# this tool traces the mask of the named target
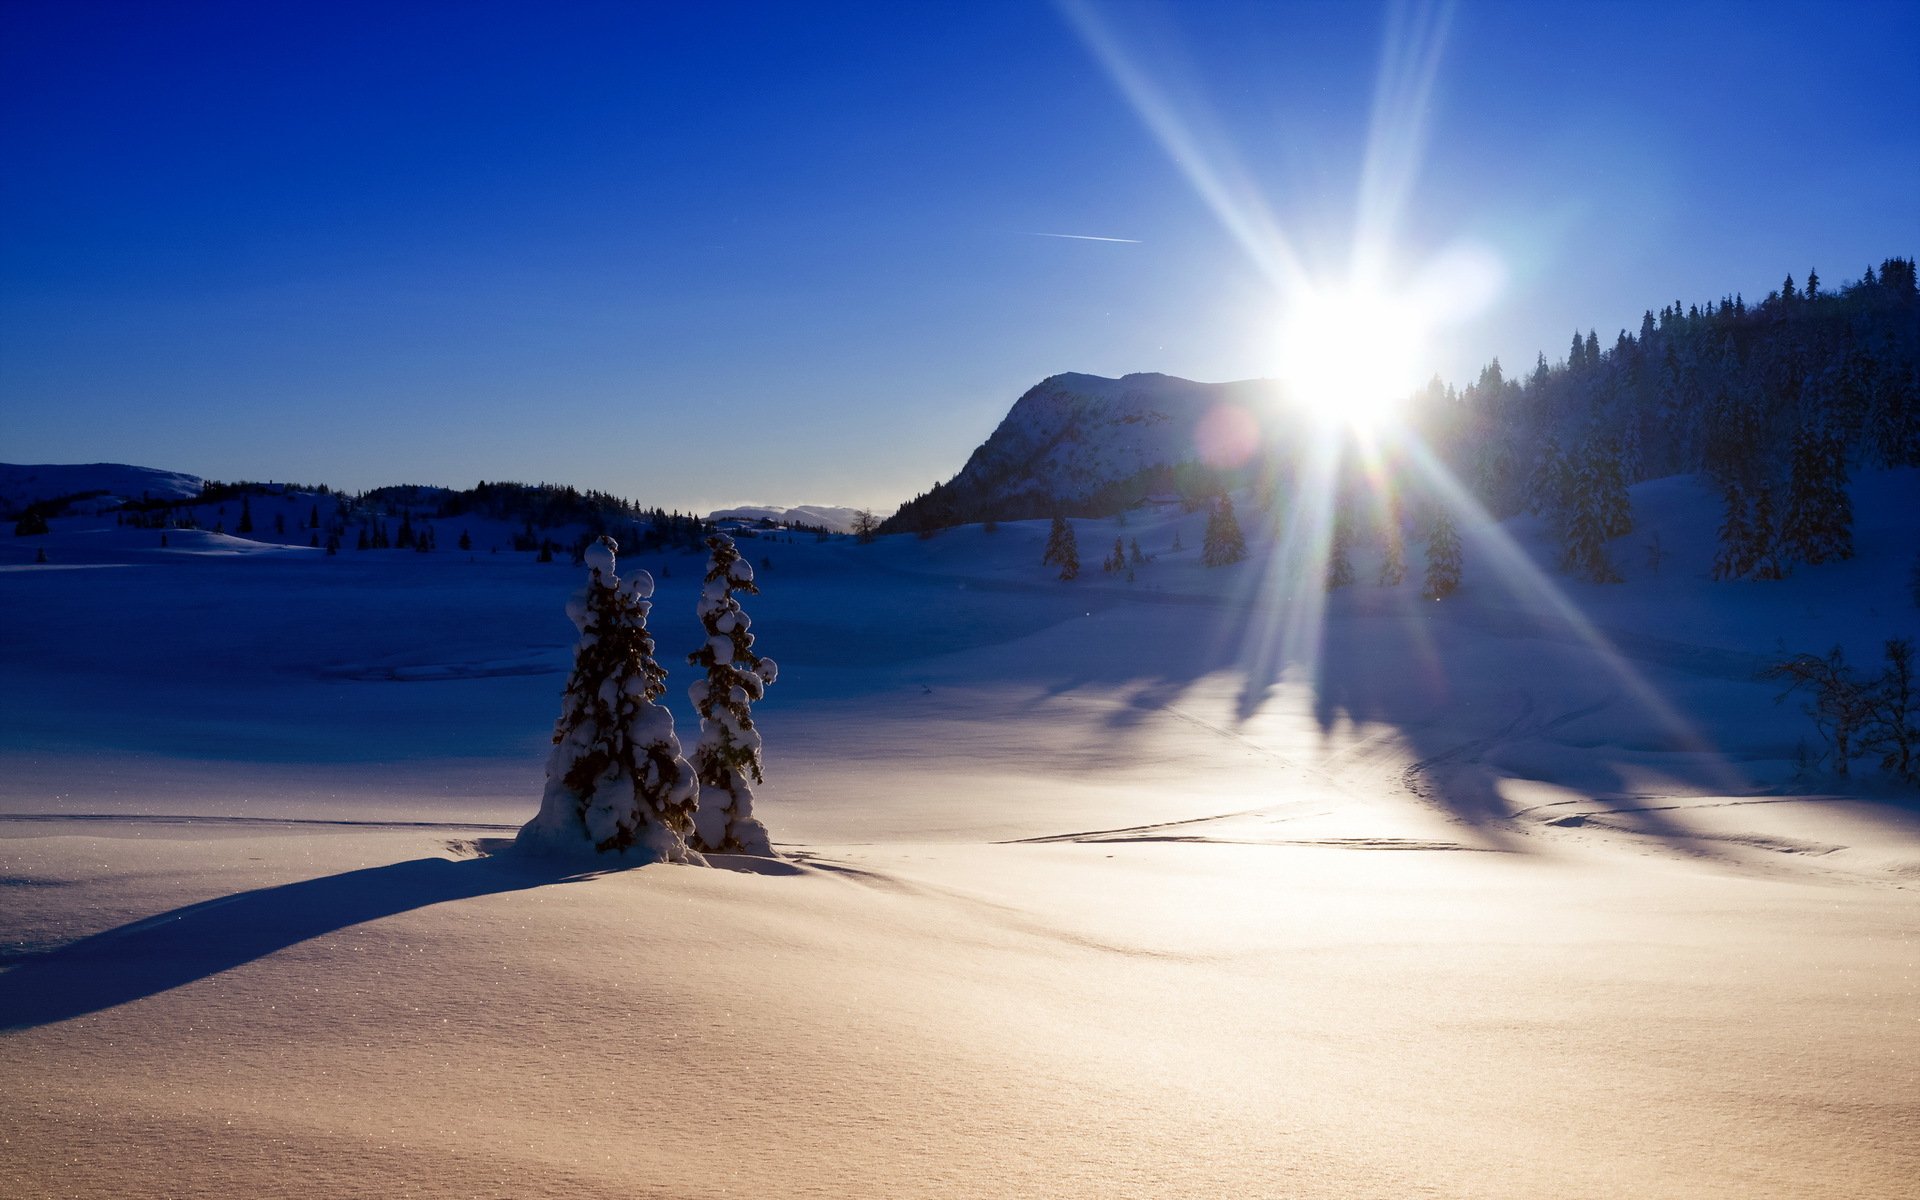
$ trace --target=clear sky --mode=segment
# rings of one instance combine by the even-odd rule
[[[1257,210],[1313,270],[1345,263],[1369,150],[1388,144],[1403,183],[1393,262],[1401,274],[1462,253],[1483,267],[1478,300],[1430,346],[1431,369],[1463,384],[1494,354],[1513,369],[1562,355],[1576,325],[1611,336],[1665,301],[1764,292],[1813,265],[1832,284],[1920,242],[1920,4],[1487,4],[1392,9],[1361,4],[809,4],[36,3],[0,2],[0,461],[131,461],[215,477],[295,479],[355,488],[393,482],[568,481],[683,509],[737,502],[891,504],[952,474],[1024,389],[1053,373],[1159,371],[1212,381],[1275,374],[1282,296],[1195,178],[1231,181],[1231,211]],[[1376,88],[1401,70],[1433,50],[1431,87]]]

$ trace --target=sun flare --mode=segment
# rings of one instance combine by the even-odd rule
[[[1367,432],[1388,423],[1421,381],[1427,348],[1428,324],[1415,306],[1373,286],[1350,285],[1314,290],[1294,301],[1282,325],[1279,348],[1281,377],[1293,404],[1325,421]]]

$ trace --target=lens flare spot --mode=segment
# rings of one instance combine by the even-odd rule
[[[1214,407],[1202,417],[1195,431],[1195,448],[1201,460],[1209,466],[1221,469],[1239,468],[1250,461],[1260,444],[1260,428],[1257,420],[1246,408],[1235,404],[1222,404]]]

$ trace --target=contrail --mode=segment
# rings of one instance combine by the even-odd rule
[[[1031,232],[1028,236],[1035,236],[1111,243],[1132,244],[1143,244],[1140,239],[1059,233]]]

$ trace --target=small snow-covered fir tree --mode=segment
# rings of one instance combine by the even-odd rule
[[[1121,538],[1116,537],[1112,551],[1102,563],[1103,571],[1110,574],[1125,571],[1127,567],[1127,555]]]
[[[1712,577],[1716,580],[1742,579],[1752,568],[1752,535],[1747,501],[1738,483],[1730,479],[1723,485],[1723,518],[1717,532],[1719,545],[1712,569]]]
[[[1461,543],[1450,513],[1443,507],[1436,506],[1431,518],[1426,551],[1426,567],[1423,594],[1426,599],[1439,600],[1453,593],[1460,585],[1462,569]]]
[[[1847,475],[1845,443],[1842,438],[1803,428],[1792,439],[1788,493],[1781,535],[1786,555],[1813,565],[1852,558],[1852,509],[1846,489]]]
[[[1229,565],[1244,560],[1247,552],[1244,538],[1236,517],[1230,495],[1221,495],[1209,516],[1204,536],[1202,558],[1203,564],[1208,567]]]
[[[1349,551],[1351,525],[1344,512],[1336,510],[1331,525],[1325,575],[1325,587],[1330,592],[1350,585],[1355,581]]]
[[[750,621],[734,594],[757,594],[752,566],[740,556],[731,538],[719,533],[705,539],[711,555],[697,609],[708,641],[688,657],[690,663],[705,668],[706,677],[691,684],[688,692],[700,717],[700,734],[691,757],[700,784],[693,843],[697,850],[770,856],[772,851],[767,831],[753,813],[750,783],[762,783],[761,736],[752,719],[751,706],[777,678],[776,663],[755,653]]]
[[[1377,579],[1377,585],[1383,587],[1397,587],[1406,576],[1404,543],[1398,517],[1390,515],[1385,528],[1383,557]]]
[[[1750,540],[1745,559],[1752,564],[1751,570],[1754,578],[1764,580],[1777,580],[1786,578],[1791,572],[1791,565],[1781,556],[1772,485],[1762,482],[1756,494],[1750,533]]]
[[[1574,459],[1562,517],[1558,523],[1562,542],[1561,569],[1592,582],[1620,582],[1620,577],[1609,558],[1606,547],[1611,522],[1621,521],[1615,506],[1624,505],[1624,489],[1617,472],[1608,467],[1613,460],[1603,443],[1589,442]]]
[[[1056,515],[1052,520],[1048,540],[1043,554],[1042,565],[1058,565],[1060,569],[1059,579],[1069,581],[1077,577],[1079,566],[1076,535],[1071,525],[1064,516]]]
[[[628,853],[654,860],[687,861],[697,787],[694,770],[681,753],[670,712],[658,704],[667,674],[653,657],[654,644],[646,626],[653,583],[645,571],[636,571],[624,582],[614,573],[616,544],[603,536],[587,553],[588,583],[568,604],[568,614],[581,634],[553,738],[540,812],[519,832],[518,844],[538,851]]]

